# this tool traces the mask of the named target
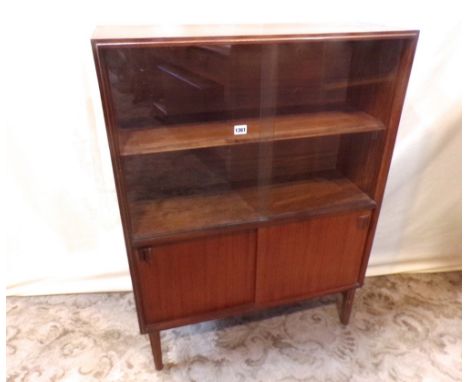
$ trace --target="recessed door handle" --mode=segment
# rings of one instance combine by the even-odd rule
[[[152,252],[152,248],[150,247],[145,247],[143,248],[138,249],[139,259],[144,262],[148,262],[150,261],[150,257]]]

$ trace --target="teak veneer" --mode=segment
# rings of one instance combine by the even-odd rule
[[[250,143],[264,139],[265,122],[261,118],[249,119],[178,125],[158,128],[153,127],[136,129],[120,129],[119,133],[120,153],[124,156],[165,152]],[[334,112],[321,112],[306,114],[279,116],[274,119],[270,128],[274,130],[274,137],[274,141],[304,138],[319,137],[323,136],[377,131],[385,129],[383,124],[378,120],[362,112],[350,112],[336,111]],[[232,136],[232,126],[239,124],[248,124],[248,135]]]
[[[231,190],[222,190],[207,194],[176,196],[176,197],[130,203],[129,208],[132,220],[132,235],[135,244],[149,244],[152,238],[155,241],[166,238],[197,230],[204,231],[220,227],[231,228],[248,224],[263,225],[278,220],[290,218],[318,216],[341,211],[375,207],[375,202],[350,181],[334,171],[319,173],[309,179],[263,186],[253,186]],[[269,194],[269,201],[259,199],[258,193]],[[266,209],[268,213],[262,213],[262,203],[269,203]]]
[[[355,292],[363,283],[377,223],[419,31],[345,27],[334,28],[305,25],[235,25],[229,26],[132,27],[103,27],[97,29],[92,42],[139,322],[141,333],[149,333],[156,369],[164,367],[159,331],[178,326],[250,312],[328,294],[341,293],[339,320],[346,325],[349,321]]]

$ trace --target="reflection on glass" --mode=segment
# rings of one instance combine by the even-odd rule
[[[274,93],[276,101],[274,113],[278,115],[346,107],[348,86],[363,86],[393,79],[398,65],[401,44],[399,40],[372,41],[356,42],[295,43],[266,45],[208,45],[150,48],[113,48],[106,51],[106,61],[116,116],[120,127],[125,128],[152,127],[192,122],[201,122],[237,118],[260,117],[261,89]],[[262,73],[268,70],[268,65],[274,69],[275,76],[266,88],[262,84]],[[265,57],[274,49],[276,53],[271,62],[265,62]]]
[[[135,237],[148,238],[231,225],[270,220],[300,214],[313,214],[349,208],[369,207],[373,202],[373,186],[381,158],[388,110],[379,106],[389,102],[398,73],[401,56],[406,44],[402,39],[382,39],[378,40],[342,41],[338,40],[260,44],[232,44],[147,47],[110,47],[105,49],[104,58],[112,101],[112,110],[119,133],[120,154],[128,188],[128,201],[132,217],[132,227]],[[233,129],[238,123],[246,126],[245,134],[237,135]]]

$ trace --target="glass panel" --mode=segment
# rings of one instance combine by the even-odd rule
[[[244,223],[255,222],[260,218],[257,207],[258,148],[256,144],[247,144],[240,146],[231,146],[170,152],[146,155],[130,156],[124,158],[124,171],[129,191],[128,197],[132,218],[132,228],[136,239],[142,239],[154,236],[165,236]]]
[[[261,72],[263,45],[199,45],[195,46],[147,48],[131,48],[108,49],[105,54],[117,122],[120,128],[128,129],[144,127],[170,126],[188,123],[204,123],[210,121],[221,121],[238,118],[259,117]]]
[[[404,41],[390,40],[298,42],[274,44],[274,77],[269,83],[270,98],[275,98],[275,109],[269,115],[272,126],[270,162],[271,166],[270,178],[261,185],[264,191],[261,215],[267,220],[290,216],[323,214],[344,210],[372,207],[375,181],[382,158],[385,136],[402,49]]]
[[[392,93],[404,41],[395,40],[344,41],[342,40],[279,43],[198,45],[170,47],[109,47],[102,50],[112,102],[113,121],[117,131],[122,166],[129,191],[127,195],[135,241],[145,239],[268,220],[305,213],[312,214],[347,208],[368,207],[372,205],[372,186],[380,161]]]
[[[259,145],[271,125],[262,124],[261,107],[261,91],[263,56],[264,47],[260,45],[201,45],[197,46],[146,48],[110,48],[104,54],[113,104],[114,119],[118,132],[122,165],[129,191],[127,195],[134,240],[143,240],[254,222],[260,220],[258,187],[261,170],[259,163]]]

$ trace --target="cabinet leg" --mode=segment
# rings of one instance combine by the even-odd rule
[[[341,306],[339,310],[339,314],[340,320],[342,324],[347,325],[349,322],[350,317],[354,298],[356,290],[357,289],[351,289],[342,293],[342,302]]]
[[[155,366],[157,370],[162,370],[163,368],[162,355],[161,346],[160,333],[161,332],[157,331],[155,332],[149,333],[149,336],[153,355]]]

